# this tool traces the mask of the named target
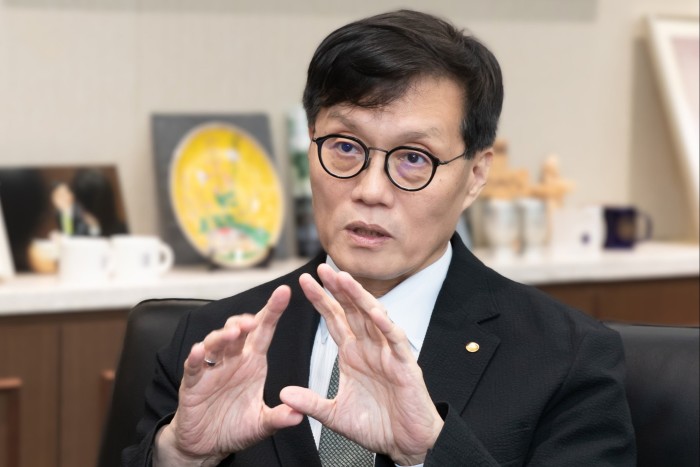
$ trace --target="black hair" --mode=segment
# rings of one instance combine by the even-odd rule
[[[474,37],[465,33],[446,21],[428,14],[409,10],[400,10],[362,19],[337,29],[324,39],[317,49],[309,65],[306,85],[303,96],[303,102],[309,124],[313,125],[321,109],[340,104],[347,104],[367,108],[381,108],[400,98],[417,79],[425,77],[450,78],[464,90],[462,132],[467,158],[472,158],[478,151],[491,147],[494,141],[503,100],[503,87],[500,67],[494,55]]]
[[[97,220],[101,228],[101,235],[104,236],[127,233],[127,229],[125,223],[121,220],[117,210],[117,202],[114,190],[108,178],[101,170],[95,169],[84,168],[76,171],[71,182],[70,187],[74,193],[76,198],[80,205],[94,216]]]

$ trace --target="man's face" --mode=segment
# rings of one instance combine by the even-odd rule
[[[480,152],[471,160],[461,158],[447,165],[438,167],[433,179],[427,187],[417,192],[404,191],[393,185],[384,171],[384,153],[372,150],[370,166],[352,179],[337,179],[325,172],[318,159],[317,145],[312,143],[308,152],[315,221],[323,247],[340,269],[348,272],[375,296],[381,296],[406,278],[431,264],[443,254],[461,213],[477,196],[486,179],[491,156],[490,150]],[[444,161],[463,153],[465,148],[460,132],[462,113],[463,91],[450,79],[425,78],[415,82],[403,97],[380,109],[368,109],[346,105],[338,105],[320,110],[311,137],[321,137],[332,133],[353,136],[360,139],[368,146],[387,150],[404,145],[422,148]]]
[[[52,200],[55,207],[60,211],[65,211],[70,209],[74,202],[74,198],[73,194],[70,189],[66,184],[62,183],[55,187],[52,193]]]

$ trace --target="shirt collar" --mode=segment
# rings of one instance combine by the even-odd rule
[[[447,273],[452,256],[452,248],[449,242],[446,250],[438,260],[415,274],[407,278],[379,299],[380,303],[386,308],[390,318],[405,332],[416,357],[421,349],[436,300]],[[329,335],[325,321],[322,317],[319,324],[322,340],[325,344]],[[326,261],[335,271],[339,270],[331,258],[327,256]]]

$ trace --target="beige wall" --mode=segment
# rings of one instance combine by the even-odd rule
[[[484,2],[439,0],[398,2],[389,0],[329,1],[303,1],[35,0],[3,0],[0,4],[0,165],[99,163],[117,163],[121,176],[132,230],[141,234],[158,231],[149,119],[152,112],[197,113],[263,111],[270,115],[276,154],[285,159],[285,111],[299,103],[307,63],[318,42],[334,28],[354,18],[403,5],[437,12],[472,30],[494,50],[505,72],[506,98],[500,133],[510,141],[511,165],[530,169],[534,175],[546,154],[559,153],[563,174],[575,180],[578,188],[568,199],[571,204],[597,202],[620,203],[634,202],[653,212],[658,238],[688,238],[691,231],[677,163],[643,37],[643,19],[646,14],[698,14],[697,0],[549,0]]]

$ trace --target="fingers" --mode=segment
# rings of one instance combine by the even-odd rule
[[[203,365],[205,353],[204,343],[195,343],[190,353],[184,363],[184,372],[181,385],[186,388],[192,387],[200,380],[203,373]]]
[[[281,401],[295,411],[313,417],[324,425],[328,424],[336,401],[323,398],[310,389],[296,386],[289,386],[282,389],[280,393],[280,397]]]
[[[194,345],[185,363],[183,383],[186,387],[196,384],[201,378],[204,370],[219,366],[225,360],[232,360],[241,355],[246,345],[259,354],[265,355],[271,341],[278,320],[289,302],[291,292],[288,286],[280,286],[272,294],[264,308],[255,316],[247,314],[237,315],[228,319],[224,327],[208,334],[202,342]]]
[[[261,354],[266,354],[272,339],[278,321],[283,312],[288,306],[291,296],[291,289],[287,286],[280,286],[274,291],[261,311],[256,315],[257,329],[251,333],[249,339],[252,350]]]
[[[226,359],[231,359],[241,354],[245,345],[247,336],[256,328],[257,324],[254,316],[246,314],[247,315],[239,315],[229,318],[224,328],[212,332],[203,341],[206,351],[204,363],[209,364],[208,366],[216,366],[221,363]],[[210,362],[216,363],[211,365]]]
[[[251,350],[260,354],[266,354],[279,318],[288,304],[291,293],[287,286],[280,286],[274,291],[266,304],[255,316],[246,314],[233,316],[227,320],[224,328],[212,332],[203,340],[206,351],[204,363],[213,362],[220,363],[222,358],[233,358],[240,355],[243,351],[244,347],[248,346]]]
[[[403,331],[392,322],[380,302],[360,285],[351,275],[345,272],[336,272],[325,264],[319,267],[319,276],[328,289],[344,310],[347,321],[355,336],[359,340],[367,337],[382,345],[386,342],[399,359],[414,359],[409,343]]]
[[[318,282],[310,274],[301,274],[299,282],[305,295],[325,320],[329,331],[335,342],[340,346],[345,342],[349,333],[348,324],[343,309],[339,306],[337,302],[326,293]]]
[[[341,292],[346,296],[346,300],[350,301],[361,310],[368,310],[373,307],[377,306],[381,306],[378,300],[363,288],[351,275],[346,272],[335,272],[329,265],[321,264],[318,269],[319,276],[323,282],[335,296],[336,291]]]
[[[368,314],[377,328],[382,334],[392,351],[401,362],[415,361],[415,359],[410,344],[404,331],[392,321],[384,310],[376,307],[369,310]]]
[[[236,321],[227,327],[212,332],[201,342],[194,344],[187,358],[184,363],[183,386],[190,387],[194,385],[201,379],[205,369],[221,364],[225,356],[229,357],[240,351],[245,340],[238,338],[255,325],[253,316],[249,315],[236,316]]]
[[[329,265],[323,264],[318,267],[319,276],[325,286],[333,296],[329,296],[323,289],[320,284],[309,275],[305,274],[300,277],[300,283],[305,294],[314,306],[325,319],[330,333],[336,343],[340,346],[350,337],[360,341],[369,338],[382,342],[383,338],[361,308],[366,302],[358,303],[349,298],[345,290],[340,284],[339,279],[341,274],[351,277],[345,273],[336,273]],[[367,293],[371,300],[371,304],[376,306],[380,303]]]
[[[325,268],[320,273],[322,280],[326,281],[326,277],[335,274],[335,279],[332,283],[331,293],[336,297],[341,305],[346,311],[348,321],[357,339],[360,340],[368,338],[378,343],[383,344],[385,339],[382,334],[376,327],[367,313],[371,308],[377,308],[384,311],[384,309],[380,302],[366,290],[346,272],[335,273],[331,268]]]

